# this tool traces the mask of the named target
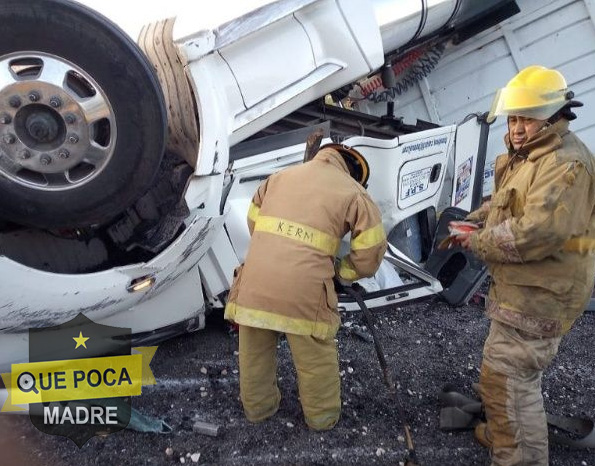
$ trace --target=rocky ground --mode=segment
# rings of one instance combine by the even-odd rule
[[[148,464],[286,465],[369,464],[398,465],[405,457],[406,449],[396,403],[387,391],[373,345],[356,334],[353,326],[364,325],[362,313],[345,313],[343,317],[344,326],[338,334],[344,406],[341,421],[332,431],[320,433],[309,431],[303,420],[287,343],[281,340],[279,376],[283,398],[279,412],[271,419],[254,426],[244,419],[238,397],[237,337],[219,315],[210,315],[205,330],[171,340],[160,345],[152,365],[158,385],[143,388],[143,395],[133,399],[133,406],[145,414],[162,418],[174,429],[170,434],[140,433],[128,430],[102,438],[94,437],[80,449],[70,440],[43,434],[35,429],[27,416],[0,416],[0,464],[55,465],[79,466],[101,464],[135,465]],[[398,380],[400,399],[411,426],[419,463],[423,465],[489,465],[489,453],[475,442],[471,432],[444,433],[437,428],[440,406],[437,394],[444,384],[450,383],[472,396],[471,383],[478,380],[481,348],[489,326],[481,307],[474,303],[453,309],[435,297],[418,303],[375,310],[378,332],[385,350],[388,364]],[[595,329],[595,312],[584,315],[562,345],[558,355],[544,377],[545,408],[551,413],[595,417],[595,369],[593,363],[593,336]],[[595,465],[595,452],[551,445],[551,466]],[[221,426],[217,437],[192,432],[196,420]]]

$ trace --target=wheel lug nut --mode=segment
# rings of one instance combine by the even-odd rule
[[[70,113],[67,113],[64,118],[67,124],[72,124],[76,122],[76,117],[74,114]]]
[[[20,152],[20,157],[23,159],[29,159],[31,156],[31,152],[25,149]]]
[[[60,107],[62,104],[62,102],[60,98],[56,96],[52,96],[49,102],[51,107],[56,108]]]
[[[40,163],[43,165],[49,165],[52,161],[51,157],[47,154],[42,154],[40,158]]]
[[[29,93],[28,97],[31,102],[36,102],[40,100],[40,94],[36,91],[31,91],[33,92]]]
[[[14,135],[12,134],[5,134],[3,137],[3,141],[7,144],[11,144],[15,143],[16,139]]]
[[[21,106],[21,100],[19,96],[13,95],[9,100],[9,105],[14,108],[17,108]]]
[[[70,152],[69,151],[65,149],[61,149],[58,153],[58,154],[61,159],[65,159],[69,158],[70,154]]]
[[[2,114],[0,117],[0,123],[3,124],[7,124],[11,123],[12,120],[10,115],[6,114]]]
[[[79,139],[78,135],[74,134],[72,134],[68,137],[68,141],[73,144],[77,143],[79,140]]]

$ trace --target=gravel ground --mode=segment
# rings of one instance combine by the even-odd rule
[[[338,337],[344,406],[341,420],[333,430],[321,433],[309,431],[303,420],[287,343],[280,340],[279,365],[280,386],[283,396],[280,411],[272,418],[258,425],[249,424],[243,416],[238,396],[237,337],[217,313],[208,317],[206,330],[169,340],[160,346],[151,366],[159,384],[143,388],[143,396],[133,398],[133,406],[145,414],[164,419],[174,430],[169,434],[148,434],[127,430],[103,438],[94,437],[80,450],[68,439],[43,434],[35,429],[27,416],[0,416],[0,464],[55,465],[79,466],[101,464],[135,465],[144,464],[212,464],[233,465],[376,464],[397,465],[405,458],[406,450],[397,408],[384,383],[373,344],[357,336],[353,328],[364,325],[362,313],[345,313]],[[444,433],[438,429],[439,403],[437,394],[444,384],[450,383],[472,396],[471,383],[478,380],[481,350],[489,323],[477,303],[454,309],[434,297],[417,303],[374,310],[378,331],[389,365],[399,384],[399,396],[410,423],[420,465],[489,465],[489,453],[475,442],[471,432]],[[547,412],[595,418],[595,371],[592,360],[595,313],[586,313],[563,341],[558,355],[544,377],[543,387]],[[595,465],[595,452],[550,445],[550,465]],[[197,420],[221,426],[219,436],[211,437],[193,432],[192,425]]]

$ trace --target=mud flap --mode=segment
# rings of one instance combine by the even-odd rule
[[[595,422],[589,418],[569,417],[551,414],[547,414],[547,419],[548,425],[555,428],[555,431],[550,432],[549,439],[551,442],[579,449],[595,448]],[[567,435],[563,434],[559,431],[563,431]]]
[[[484,410],[480,400],[470,398],[458,392],[452,385],[448,384],[437,394],[442,406],[440,413],[440,429],[447,432],[454,431],[470,430],[482,422],[486,422]],[[549,442],[577,449],[590,449],[595,448],[595,423],[592,419],[585,417],[562,416],[546,413],[548,427],[550,427]]]
[[[449,235],[448,222],[456,220],[463,220],[469,212],[457,207],[448,207],[442,213],[439,220],[434,240],[431,254],[425,264],[425,269],[433,276],[439,280],[443,288],[441,294],[448,303],[455,306],[465,305],[481,285],[487,276],[487,268],[485,264],[474,256],[471,252],[456,246],[449,249],[440,250],[435,247]]]
[[[468,397],[456,391],[452,385],[448,384],[439,392],[438,397],[443,407],[440,409],[440,430],[445,431],[458,431],[474,429],[476,425],[481,422],[485,422],[485,418],[481,401],[473,398]]]

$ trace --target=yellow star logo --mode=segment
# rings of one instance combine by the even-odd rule
[[[85,341],[86,342],[89,338],[90,337],[84,337],[82,333],[83,332],[79,332],[79,336],[77,337],[73,337],[73,339],[76,343],[76,345],[75,349],[76,349],[81,346],[82,346],[87,349]]]

